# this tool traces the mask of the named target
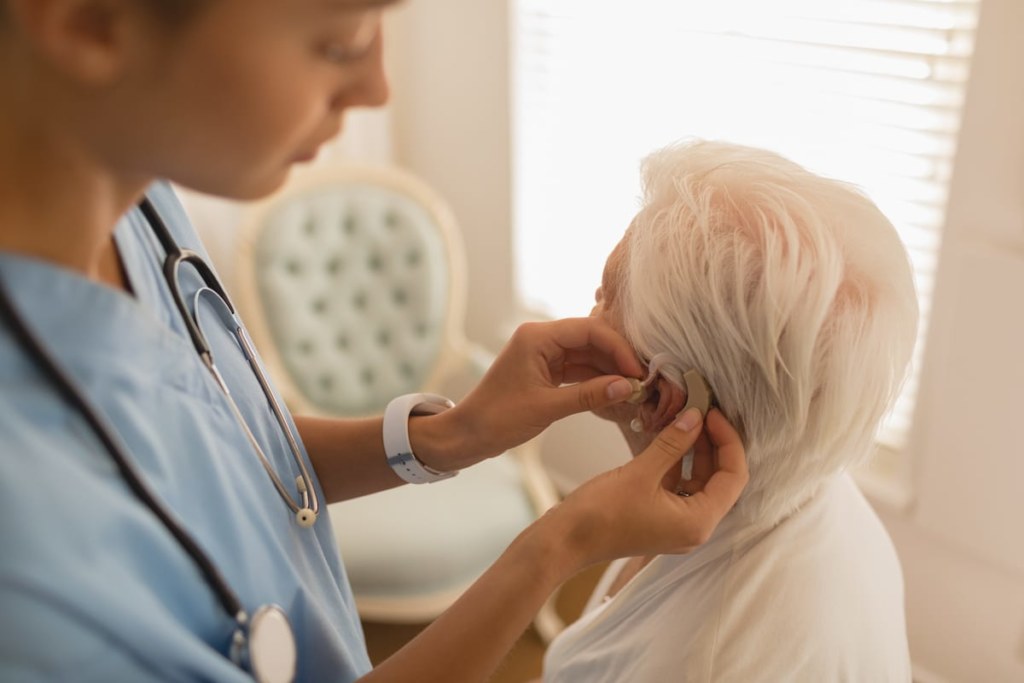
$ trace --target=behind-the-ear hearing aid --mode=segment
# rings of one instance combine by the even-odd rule
[[[682,384],[686,392],[686,401],[679,415],[692,408],[697,408],[704,419],[714,402],[714,394],[707,380],[694,368],[683,373]],[[654,382],[659,375],[661,369],[670,359],[669,354],[658,354],[653,357],[648,365],[648,375],[643,381],[636,379],[629,379],[634,391],[626,401],[639,406],[649,398]],[[690,481],[692,477],[694,453],[692,449],[682,458],[680,475],[682,480]],[[644,430],[643,421],[638,417],[630,423],[630,428],[637,433]],[[687,497],[693,494],[680,489],[678,495]]]
[[[697,370],[691,369],[684,373],[683,378],[687,394],[686,402],[681,412],[695,407],[700,411],[702,419],[706,416],[714,400],[714,395],[707,381]]]
[[[700,411],[702,419],[706,417],[707,413],[714,401],[714,395],[706,379],[694,368],[683,373],[682,383],[686,393],[686,401],[679,414],[691,408],[696,408]],[[647,377],[643,380],[628,378],[634,390],[626,401],[638,406],[649,398],[655,381],[660,374],[660,370],[670,359],[669,354],[656,354],[649,363]],[[632,431],[643,431],[643,425],[638,417],[631,424]]]
[[[704,418],[714,401],[714,395],[706,379],[696,369],[690,369],[683,374],[683,383],[687,396],[686,403],[680,412],[685,412],[688,408],[696,407]],[[632,378],[627,378],[633,388],[633,392],[627,400],[630,404],[639,405],[649,398],[654,381],[658,377],[660,369],[667,361],[666,354],[657,354],[650,362],[647,377],[643,380]]]

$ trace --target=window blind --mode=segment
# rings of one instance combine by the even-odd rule
[[[908,436],[935,275],[947,194],[976,24],[978,0],[633,0],[629,4],[590,0],[518,0],[514,5],[514,123],[516,270],[519,293],[527,307],[555,316],[586,315],[606,256],[622,234],[639,203],[638,161],[652,150],[684,137],[720,139],[772,149],[816,172],[860,185],[898,228],[912,258],[922,317],[912,376],[879,438],[885,444],[898,449]]]

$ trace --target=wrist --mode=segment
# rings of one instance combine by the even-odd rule
[[[417,459],[429,467],[444,472],[455,471],[473,464],[476,460],[466,459],[462,434],[454,417],[458,409],[452,409],[433,415],[410,415],[408,422],[409,440]]]
[[[510,550],[518,547],[520,551],[526,553],[534,570],[542,574],[538,579],[549,579],[556,587],[595,562],[588,555],[577,524],[567,515],[559,503],[521,533],[510,546]]]

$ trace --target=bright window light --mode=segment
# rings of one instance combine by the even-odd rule
[[[587,0],[519,0],[515,5],[515,206],[517,278],[520,297],[529,309],[555,317],[587,314],[606,256],[621,236],[639,203],[639,162],[648,152],[685,137],[720,139],[772,149],[816,172],[860,185],[898,227],[912,257],[922,313],[919,359],[927,324],[950,175],[973,42],[978,0],[643,0],[620,4]],[[898,449],[909,429],[918,377],[913,376],[880,438]]]

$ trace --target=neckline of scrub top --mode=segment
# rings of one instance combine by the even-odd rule
[[[152,334],[151,330],[162,329],[148,308],[126,292],[92,280],[76,271],[42,259],[9,252],[0,252],[0,277],[4,278],[9,294],[19,313],[44,341],[58,334],[64,342],[64,334],[76,337],[75,350],[82,357],[74,359],[73,365],[80,370],[84,362],[93,360],[88,351],[105,358],[124,346],[145,343],[168,343],[167,334]],[[102,317],[108,321],[108,326],[74,325],[77,316]],[[41,300],[49,305],[34,305]],[[136,334],[145,335],[141,340]]]

